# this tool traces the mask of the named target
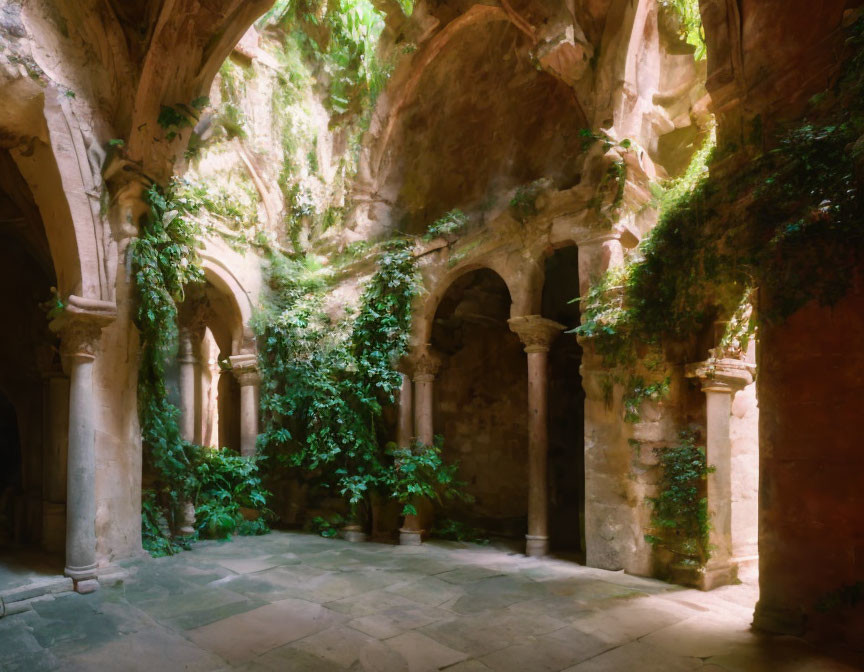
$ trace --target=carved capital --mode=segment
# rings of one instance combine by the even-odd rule
[[[413,374],[413,380],[416,382],[433,382],[440,368],[442,362],[439,354],[430,348],[421,351],[411,358]]]
[[[243,353],[229,357],[233,374],[241,387],[249,385],[256,385],[260,383],[260,375],[258,369],[257,355],[253,353]]]
[[[512,318],[508,320],[511,331],[517,334],[524,345],[525,353],[547,352],[553,342],[566,327],[561,324],[537,315],[530,315]]]
[[[101,338],[101,330],[116,318],[116,305],[112,302],[83,298],[72,295],[68,299],[63,312],[49,324],[49,328],[61,337],[60,353],[65,363],[85,361],[94,359],[98,351]]]
[[[686,367],[685,374],[688,378],[700,378],[703,391],[727,392],[733,394],[753,382],[756,369],[755,365],[736,359],[724,358],[718,359],[713,356],[703,362],[691,364]]]

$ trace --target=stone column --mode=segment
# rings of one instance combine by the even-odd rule
[[[114,306],[105,302],[82,299],[72,296],[69,300],[63,314],[51,323],[51,328],[61,334],[61,354],[65,370],[69,377],[69,410],[66,500],[66,553],[65,574],[73,579],[78,592],[86,593],[98,589],[96,551],[95,517],[96,511],[95,486],[96,463],[95,430],[98,408],[93,383],[93,367],[96,355],[100,348],[101,329],[115,318]]]
[[[549,545],[548,528],[548,415],[547,401],[548,391],[548,352],[552,342],[567,327],[537,315],[512,318],[508,320],[511,330],[515,332],[525,346],[528,363],[529,437],[528,458],[529,499],[528,504],[528,533],[526,537],[526,556],[541,557],[547,554]]]
[[[738,567],[733,561],[732,520],[732,480],[731,441],[729,429],[733,395],[753,381],[753,366],[736,359],[716,359],[712,356],[710,360],[688,367],[688,376],[700,378],[706,397],[706,452],[708,465],[715,470],[707,476],[707,497],[711,528],[709,535],[710,557],[698,581],[698,585],[703,591],[736,582]]]
[[[414,439],[424,445],[431,445],[434,441],[433,410],[433,395],[434,381],[442,360],[430,349],[426,349],[413,359],[414,405]],[[431,523],[432,513],[431,504],[426,501],[419,501],[414,503],[419,514],[405,516],[404,524],[400,531],[400,545],[420,545],[425,528]]]
[[[197,340],[198,332],[195,328],[181,327],[179,331],[179,341],[178,356],[179,370],[180,418],[179,427],[182,438],[190,442],[195,442],[197,425],[196,410],[197,403],[196,396],[198,372],[198,344]]]
[[[411,379],[409,375],[405,373],[401,373],[402,382],[399,395],[399,411],[397,431],[397,444],[401,449],[411,445],[414,433],[413,430],[413,388]]]
[[[67,448],[69,421],[69,380],[54,357],[55,351],[54,347],[46,346],[40,353],[39,370],[43,380],[43,460],[42,547],[49,552],[61,552],[65,546],[66,508]]]
[[[258,432],[258,399],[260,384],[260,378],[257,366],[257,356],[251,352],[230,357],[233,372],[240,386],[240,421],[241,455],[245,457],[254,457],[256,453],[256,448]]]

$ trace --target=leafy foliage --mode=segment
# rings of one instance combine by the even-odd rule
[[[696,436],[691,432],[683,431],[676,446],[655,449],[662,470],[657,497],[647,498],[653,508],[652,533],[646,536],[646,541],[672,552],[683,561],[704,565],[710,557],[708,538],[710,527],[707,501],[704,482],[714,468],[708,466],[704,447],[696,445]]]
[[[209,451],[182,439],[177,420],[180,411],[169,402],[165,381],[166,361],[177,353],[177,302],[183,301],[185,284],[203,281],[203,272],[197,262],[200,230],[194,215],[201,204],[184,194],[185,186],[174,180],[165,190],[154,184],[145,195],[151,211],[141,224],[140,235],[130,243],[130,256],[137,302],[133,320],[140,333],[141,345],[138,385],[138,404],[146,464],[156,477],[155,490],[145,493],[142,500],[142,540],[145,548],[155,555],[171,554],[188,547],[189,539],[170,537],[174,513],[181,502],[192,501],[198,505],[199,530],[206,536],[224,537],[240,525],[239,506],[264,510],[266,493],[260,488],[257,463],[220,451]],[[267,530],[263,522],[251,527],[247,525],[240,529]]]
[[[426,233],[422,236],[427,242],[439,237],[445,237],[460,233],[464,230],[468,223],[468,216],[460,210],[456,209],[448,212],[428,226]]]
[[[697,61],[702,60],[707,56],[707,46],[699,6],[699,0],[659,0],[660,7],[675,13],[680,23],[679,32],[682,39],[695,48],[694,56]]]
[[[195,466],[196,478],[201,485],[196,500],[196,528],[202,536],[220,539],[228,537],[235,532],[242,534],[261,534],[268,530],[263,516],[268,515],[267,502],[270,493],[263,489],[259,472],[259,459],[242,457],[234,452],[224,448],[220,450],[202,450],[201,460]],[[242,508],[259,513],[255,520],[244,521]]]
[[[159,488],[169,495],[172,505],[191,497],[197,486],[192,470],[195,448],[181,437],[177,421],[179,410],[169,402],[165,382],[165,366],[167,359],[175,354],[177,345],[176,302],[183,300],[185,284],[203,280],[203,273],[197,263],[197,255],[199,228],[183,200],[174,200],[176,183],[172,183],[166,190],[154,185],[145,193],[150,209],[149,214],[141,224],[140,235],[130,243],[130,255],[137,302],[133,320],[140,333],[141,347],[138,382],[138,404],[145,458],[148,464],[159,477]]]
[[[272,254],[270,266],[271,306],[256,318],[256,327],[261,338],[262,410],[264,414],[264,430],[259,440],[262,448],[281,467],[298,468],[320,475],[320,484],[336,490],[353,504],[361,502],[380,477],[384,455],[377,433],[383,404],[392,402],[402,378],[392,367],[405,352],[410,321],[410,306],[417,288],[411,248],[404,240],[388,244],[378,257],[378,270],[366,286],[357,318],[334,324],[323,311],[322,303],[326,285],[319,268],[308,258],[290,259]]]
[[[456,480],[457,464],[446,464],[442,456],[443,444],[443,437],[437,435],[433,445],[428,446],[418,443],[411,447],[398,448],[395,444],[390,444],[388,452],[393,459],[393,467],[385,472],[382,481],[390,497],[403,505],[402,515],[418,515],[415,503],[419,500],[441,501],[442,497],[450,499],[457,498],[470,502],[470,497],[462,491],[463,483]]]
[[[294,0],[287,2],[278,2],[262,21],[270,25],[277,25],[289,33],[295,32],[303,40],[304,50],[314,58],[323,75],[329,80],[328,106],[338,116],[357,115],[374,100],[383,88],[390,73],[390,68],[381,62],[377,55],[377,44],[384,26],[384,17],[370,0],[337,0],[331,3],[320,0]],[[402,0],[403,9],[411,4],[408,0]]]

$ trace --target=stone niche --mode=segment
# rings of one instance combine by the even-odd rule
[[[452,503],[444,514],[467,521],[486,532],[517,538],[525,534],[527,509],[527,371],[522,346],[518,338],[507,326],[510,301],[507,289],[500,277],[490,270],[478,270],[463,276],[451,286],[438,308],[431,343],[442,355],[442,365],[435,382],[434,422],[435,432],[444,436],[444,452],[447,459],[460,463],[459,478],[467,483],[465,490],[476,500],[469,504]]]

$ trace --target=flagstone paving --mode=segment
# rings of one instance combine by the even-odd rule
[[[155,560],[147,558],[123,563],[128,576],[86,596],[73,593],[47,595],[32,602],[30,610],[0,619],[0,671],[204,671],[221,670],[309,672],[422,672],[442,669],[452,672],[610,672],[639,672],[840,671],[864,669],[861,661],[833,658],[794,638],[763,638],[749,631],[755,593],[751,585],[728,587],[706,594],[620,573],[591,569],[557,559],[530,559],[505,549],[439,541],[414,547],[351,543],[297,533],[276,532],[266,536],[197,544],[193,551]]]

